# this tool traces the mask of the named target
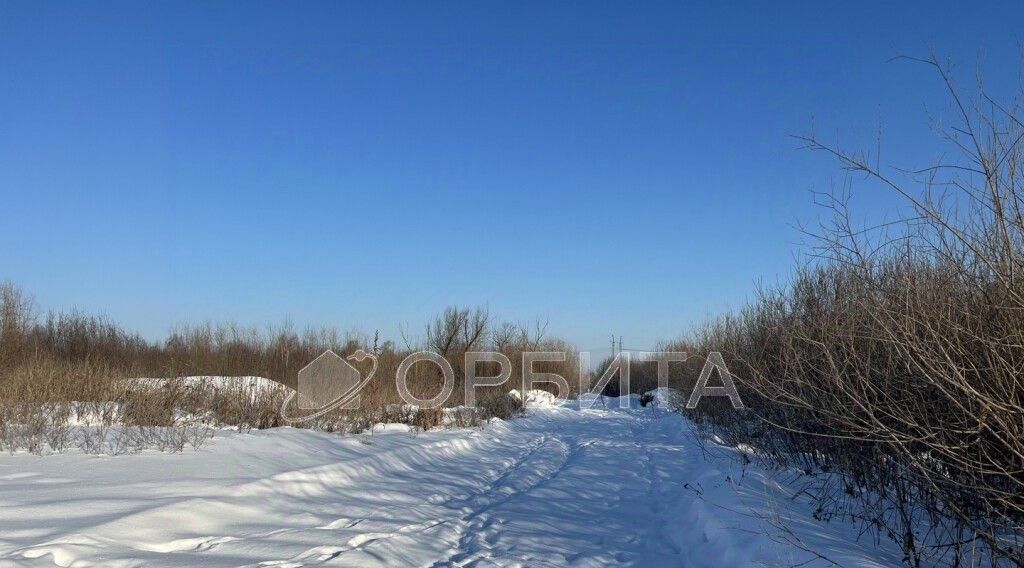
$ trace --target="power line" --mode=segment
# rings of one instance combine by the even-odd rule
[[[663,349],[653,348],[628,348],[624,347],[624,340],[622,335],[610,334],[610,348],[608,350],[612,356],[614,356],[625,351],[632,352],[636,352],[657,353],[663,351]],[[580,352],[589,352],[600,353],[606,351],[606,349],[602,347],[599,348],[579,349]]]

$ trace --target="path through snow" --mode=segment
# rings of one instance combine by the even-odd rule
[[[656,408],[580,410],[568,405],[532,408],[526,418],[492,424],[483,429],[421,433],[396,432],[345,438],[305,430],[281,429],[243,434],[223,433],[199,452],[171,455],[152,452],[117,457],[0,455],[0,565],[123,566],[528,566],[752,566],[833,565],[801,549],[809,548],[844,566],[892,566],[900,561],[889,547],[856,542],[853,526],[813,522],[807,509],[763,474],[730,460],[706,460],[681,416]],[[781,520],[793,531],[792,536],[774,526]]]

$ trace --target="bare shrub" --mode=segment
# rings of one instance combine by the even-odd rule
[[[200,420],[193,420],[186,423],[183,427],[186,438],[193,451],[197,451],[214,435],[214,431],[212,427],[208,422]]]
[[[274,389],[256,388],[244,379],[231,379],[224,387],[214,390],[203,407],[212,409],[213,418],[218,423],[235,426],[241,431],[252,429],[264,429],[282,425],[279,413],[285,394],[284,389]]]
[[[0,361],[14,362],[28,346],[29,339],[37,320],[37,313],[38,309],[33,299],[25,294],[10,281],[0,282]]]
[[[134,385],[127,388],[119,401],[121,421],[127,426],[132,426],[141,428],[166,427],[173,427],[176,423],[176,411],[179,407],[179,402],[183,396],[184,387],[180,381],[172,380],[157,386],[140,386]]]
[[[443,356],[447,356],[454,352],[464,352],[473,349],[477,344],[486,339],[490,317],[487,310],[480,308],[473,310],[449,307],[431,323],[427,325],[426,334],[426,340],[427,346]]]
[[[72,430],[69,423],[71,416],[71,412],[70,405],[65,402],[51,403],[46,407],[46,415],[47,423],[44,429],[44,434],[46,442],[52,451],[57,452],[62,452],[68,448],[72,440]]]
[[[1024,356],[1024,220],[1021,207],[1024,196],[1024,126],[1016,106],[1003,106],[982,92],[972,101],[959,94],[947,67],[934,58],[924,62],[937,72],[950,96],[957,125],[939,132],[962,159],[907,173],[890,173],[864,154],[846,152],[811,135],[802,138],[809,148],[828,153],[848,169],[862,174],[905,199],[909,213],[901,220],[865,230],[852,225],[846,190],[823,197],[833,219],[817,237],[814,260],[799,269],[788,286],[762,290],[757,300],[738,315],[717,319],[676,348],[696,354],[723,350],[750,412],[742,414],[708,400],[691,415],[727,440],[753,446],[771,462],[805,471],[809,493],[819,499],[817,517],[849,517],[901,544],[910,565],[1022,563],[1024,497],[1024,391],[1021,384]]]
[[[481,422],[481,416],[482,412],[478,408],[458,407],[453,409],[447,414],[448,420],[448,425],[453,428],[467,428],[479,426]]]
[[[416,410],[412,420],[412,426],[417,429],[423,431],[437,428],[442,425],[444,418],[444,410],[441,408],[421,408]]]
[[[101,454],[105,453],[107,446],[107,439],[112,423],[103,419],[98,419],[94,421],[91,420],[86,422],[82,429],[80,443],[80,447],[83,452],[90,454]]]
[[[522,399],[507,393],[491,395],[480,399],[479,409],[482,419],[487,420],[491,418],[498,418],[503,420],[507,420],[521,414],[524,408],[524,404]]]

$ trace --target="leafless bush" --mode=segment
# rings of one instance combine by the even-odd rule
[[[489,321],[489,313],[484,309],[471,310],[450,307],[427,326],[426,335],[427,346],[443,356],[459,350],[463,352],[470,350],[486,337]]]
[[[206,441],[210,439],[214,434],[214,430],[210,423],[202,420],[193,420],[187,422],[183,427],[189,445],[194,451],[198,451]]]
[[[513,396],[507,393],[501,393],[485,397],[480,400],[479,408],[481,417],[485,420],[492,418],[499,418],[503,420],[507,420],[521,414],[523,410],[523,401],[520,397]]]
[[[444,417],[444,409],[440,408],[422,408],[416,410],[411,424],[418,430],[429,430],[437,428],[442,425]]]
[[[46,406],[47,420],[44,433],[45,440],[51,450],[58,452],[62,452],[68,448],[72,440],[72,429],[69,423],[71,416],[71,411],[69,403],[59,402]]]
[[[482,421],[483,410],[479,408],[458,407],[452,409],[448,414],[448,426],[455,428],[469,428],[479,426]]]
[[[37,318],[37,308],[33,299],[27,296],[11,282],[0,282],[0,361],[11,362],[26,349]]]
[[[80,446],[81,450],[85,453],[92,454],[101,454],[106,453],[108,439],[108,435],[113,424],[113,417],[105,413],[102,413],[86,419],[81,431]]]
[[[1024,127],[1017,105],[1001,105],[982,90],[973,101],[961,96],[947,67],[934,58],[923,61],[938,73],[948,91],[957,125],[939,131],[959,158],[923,170],[890,172],[879,167],[879,160],[823,143],[814,134],[801,138],[809,148],[833,155],[847,169],[904,198],[910,213],[899,221],[868,229],[853,227],[846,190],[823,197],[833,219],[817,235],[814,260],[798,270],[789,286],[761,291],[758,300],[740,313],[714,322],[676,348],[699,354],[715,349],[726,353],[750,414],[738,414],[725,407],[705,404],[692,415],[730,440],[750,444],[775,463],[803,470],[819,502],[819,517],[849,516],[901,544],[910,565],[934,563],[1024,562],[1024,420],[1024,217],[1021,213]]]
[[[146,386],[132,385],[127,387],[120,399],[120,419],[127,426],[133,426],[141,428],[166,427],[175,426],[177,419],[176,413],[180,407],[180,401],[184,396],[185,386],[178,380],[171,380],[157,386]]]

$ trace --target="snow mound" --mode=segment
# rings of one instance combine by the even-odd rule
[[[531,408],[549,408],[561,406],[562,402],[552,393],[538,389],[533,389],[526,392],[524,406]],[[517,390],[511,390],[508,394],[519,400],[524,400],[522,394]]]

